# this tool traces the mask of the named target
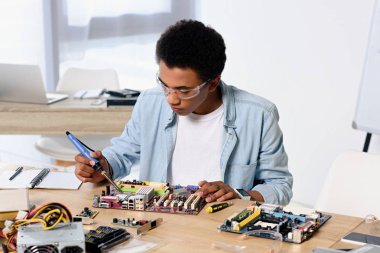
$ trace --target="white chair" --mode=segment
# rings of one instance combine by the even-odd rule
[[[118,76],[115,70],[111,69],[103,69],[99,70],[71,68],[64,73],[57,86],[57,91],[64,92],[71,92],[79,90],[84,90],[101,89],[105,88],[110,89],[119,89],[119,85]],[[74,156],[79,153],[68,140],[64,132],[61,136],[42,136],[35,144],[36,149],[54,159],[59,161],[74,162]],[[101,150],[110,144],[110,140],[113,136],[81,136],[80,139],[90,147],[97,150]]]
[[[119,89],[119,83],[118,76],[116,71],[112,69],[89,69],[69,68],[63,75],[59,81],[57,87],[57,91],[75,91],[83,89],[85,90],[96,89],[101,89],[105,88],[110,89]]]
[[[336,158],[331,167],[323,188],[316,203],[315,208],[317,210],[325,211],[342,214],[361,217],[372,214],[380,218],[380,210],[379,191],[376,185],[380,184],[380,155],[369,154],[367,153],[350,151],[342,154]]]

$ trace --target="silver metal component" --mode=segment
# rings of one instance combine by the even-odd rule
[[[102,170],[101,173],[107,180],[118,192],[122,193],[122,192],[115,182],[110,178],[106,171]]]
[[[48,252],[47,250],[51,250],[49,252],[72,252],[85,253],[85,245],[84,240],[85,240],[82,223],[78,222],[74,222],[70,223],[58,224],[54,229],[48,230],[44,230],[40,224],[33,224],[25,226],[22,226],[19,228],[17,240],[17,252]]]

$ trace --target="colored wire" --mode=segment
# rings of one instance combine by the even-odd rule
[[[42,227],[42,229],[47,230],[53,229],[60,223],[66,223],[72,221],[72,215],[68,208],[61,204],[52,202],[38,207],[31,210],[25,218],[15,221],[12,225],[9,232],[5,234],[2,230],[0,235],[7,240],[6,246],[10,251],[14,251],[17,249],[16,244],[17,233],[20,226],[24,226],[24,225],[40,223]]]

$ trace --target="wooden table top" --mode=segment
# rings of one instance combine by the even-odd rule
[[[128,106],[106,107],[105,103],[98,105],[92,105],[95,99],[74,99],[70,98],[50,105],[46,105],[23,103],[0,102],[0,134],[33,134],[56,135],[63,134],[66,130],[70,130],[76,133],[76,135],[119,135],[123,130],[126,123],[131,116],[133,106]]]
[[[30,202],[35,205],[45,204],[51,202],[58,202],[63,204],[69,208],[73,215],[79,214],[85,206],[100,212],[94,219],[95,224],[91,225],[84,225],[85,229],[93,229],[100,225],[113,226],[117,226],[111,224],[113,218],[125,219],[129,218],[144,219],[152,219],[163,218],[163,223],[156,228],[147,232],[138,240],[150,242],[157,246],[149,252],[210,252],[217,251],[211,248],[213,243],[223,243],[228,246],[235,247],[245,246],[247,250],[242,252],[267,252],[268,247],[274,246],[275,241],[267,239],[252,237],[245,239],[241,239],[241,235],[218,231],[218,226],[223,223],[226,218],[248,206],[252,202],[239,199],[233,200],[234,205],[227,208],[216,213],[206,213],[205,208],[197,215],[192,215],[170,214],[147,212],[125,210],[105,209],[96,209],[91,207],[94,194],[100,194],[105,187],[104,183],[96,185],[90,183],[86,183],[81,186],[79,190],[61,190],[35,189],[29,190]],[[338,248],[348,246],[340,244],[341,237],[353,230],[363,225],[363,218],[354,217],[336,214],[331,214],[332,218],[324,225],[317,232],[311,239],[301,244],[282,243],[282,247],[287,253],[294,252],[311,252],[313,248],[319,247],[323,247],[327,248],[331,247]],[[0,164],[0,170],[9,169],[9,165]],[[136,229],[132,228],[125,228],[132,234],[136,235]],[[220,252],[227,252],[229,251],[217,250]]]
[[[198,215],[165,214],[159,213],[143,212],[123,210],[103,209],[97,209],[99,213],[95,220],[96,224],[89,226],[84,226],[89,229],[94,228],[100,225],[106,225],[110,226],[113,218],[121,218],[152,219],[163,218],[163,223],[158,227],[146,233],[143,237],[146,241],[158,242],[158,248],[152,252],[209,252],[213,242],[217,242],[226,243],[230,245],[246,246],[249,250],[246,252],[266,252],[267,248],[272,245],[274,241],[266,239],[250,237],[243,240],[240,235],[218,231],[217,227],[229,216],[240,211],[252,202],[236,199],[234,205],[216,213],[207,213],[204,208]],[[320,229],[313,238],[301,244],[282,243],[284,249],[288,252],[309,252],[316,247],[330,247],[338,242],[343,235],[352,230],[362,223],[363,219],[355,217],[333,214],[331,219],[323,226]],[[73,214],[78,214],[85,206],[91,209],[93,194],[100,194],[104,187],[103,185],[83,184],[79,190],[67,190],[63,191],[53,190],[30,190],[31,203],[40,204],[53,201],[62,203],[66,205],[71,209]],[[137,232],[132,228],[126,228],[129,232],[134,234]]]

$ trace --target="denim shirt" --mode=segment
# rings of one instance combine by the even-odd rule
[[[242,188],[246,190],[257,190],[264,198],[265,202],[284,205],[288,204],[292,196],[292,190],[293,178],[287,167],[287,155],[284,149],[282,133],[278,124],[279,116],[276,106],[272,103],[265,99],[228,85],[221,81],[219,85],[222,96],[224,112],[224,127],[225,131],[222,141],[222,149],[220,161],[220,168],[223,181],[233,188]],[[157,87],[143,92],[139,97],[132,113],[132,117],[127,124],[121,136],[112,139],[112,146],[105,148],[103,154],[111,166],[114,178],[120,178],[129,174],[133,163],[140,160],[140,180],[167,182],[167,174],[171,161],[176,139],[177,127],[177,117],[168,104],[161,88]],[[204,179],[199,177],[199,181]]]

